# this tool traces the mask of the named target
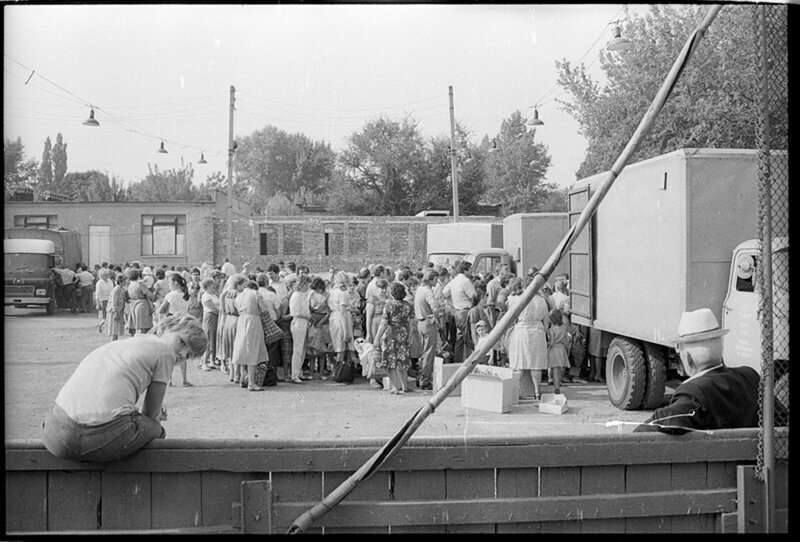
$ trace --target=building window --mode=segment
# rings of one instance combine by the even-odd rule
[[[268,255],[268,236],[266,232],[261,232],[260,235],[260,255]]]
[[[185,215],[142,215],[142,256],[167,255],[185,255],[185,250],[186,224]]]
[[[330,233],[324,233],[324,255],[327,255],[326,256],[330,255]]]
[[[55,228],[58,226],[57,215],[14,215],[14,227],[31,228],[46,229]]]

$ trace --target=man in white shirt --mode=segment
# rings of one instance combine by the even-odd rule
[[[425,389],[432,389],[432,375],[434,359],[438,342],[437,319],[437,305],[432,289],[438,279],[438,274],[433,268],[429,268],[424,271],[420,285],[415,294],[414,301],[414,314],[422,341],[422,355],[420,359],[420,370],[417,380],[418,387]]]
[[[468,314],[473,305],[473,298],[475,294],[475,288],[469,275],[471,264],[465,261],[461,261],[456,264],[456,276],[444,286],[442,293],[444,297],[451,300],[454,310],[456,337],[453,354],[455,364],[464,362],[465,335],[470,332],[468,321]]]
[[[63,285],[62,292],[62,297],[59,301],[59,307],[69,307],[70,311],[70,314],[77,314],[76,299],[75,291],[77,282],[76,275],[73,271],[65,266],[63,262],[54,270],[61,275]]]

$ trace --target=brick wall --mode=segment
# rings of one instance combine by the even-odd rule
[[[344,216],[286,216],[282,217],[258,217],[251,220],[235,217],[232,221],[233,244],[231,261],[239,268],[246,260],[254,267],[280,261],[294,261],[299,265],[307,265],[312,273],[327,271],[330,267],[353,272],[374,262],[395,267],[406,265],[416,266],[425,263],[426,249],[426,228],[429,223],[449,223],[452,217],[416,217],[394,216],[366,217]],[[218,217],[215,221],[214,245],[219,262],[226,252],[227,220]],[[489,222],[502,223],[498,217],[478,216],[458,217],[465,222]],[[261,254],[263,233],[266,254]]]

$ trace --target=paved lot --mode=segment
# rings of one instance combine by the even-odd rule
[[[301,386],[284,382],[261,393],[248,392],[231,383],[220,371],[202,372],[190,362],[189,377],[194,387],[169,387],[166,396],[169,418],[165,423],[168,438],[271,439],[333,439],[390,438],[432,396],[432,392],[418,390],[403,397],[370,388],[362,377],[350,385],[316,380]],[[61,388],[83,356],[109,339],[97,332],[97,314],[72,315],[60,310],[50,317],[39,311],[6,307],[4,329],[5,439],[38,439],[40,423]],[[415,436],[517,436],[603,434],[632,431],[634,425],[650,415],[647,411],[620,411],[608,401],[604,386],[575,384],[561,387],[568,400],[569,411],[561,415],[538,413],[538,402],[523,399],[511,412],[502,414],[463,408],[459,397],[448,397],[416,432]],[[180,374],[175,370],[175,383],[180,383]],[[543,392],[553,391],[548,385]]]

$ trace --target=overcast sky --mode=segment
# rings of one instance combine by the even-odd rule
[[[450,135],[449,86],[453,86],[455,119],[470,130],[473,144],[499,133],[501,122],[518,109],[530,119],[535,103],[545,124],[537,129],[536,139],[548,146],[553,162],[546,179],[565,187],[573,183],[587,145],[574,120],[560,110],[556,100],[569,98],[556,83],[555,60],[586,63],[596,78],[601,76],[597,55],[611,37],[611,21],[623,16],[622,4],[504,5],[160,5],[4,5],[4,139],[22,138],[28,157],[41,158],[45,138],[62,134],[67,145],[69,171],[99,170],[128,182],[142,180],[150,163],[164,170],[192,162],[198,184],[214,171],[227,172],[230,86],[236,87],[235,136],[245,136],[267,125],[330,143],[335,151],[345,147],[345,138],[382,114],[398,121],[407,113],[416,119],[425,138]],[[100,128],[83,126],[91,104]],[[168,154],[155,153],[163,139]],[[644,13],[646,5],[632,5],[633,10]],[[209,164],[196,164],[202,152]]]

